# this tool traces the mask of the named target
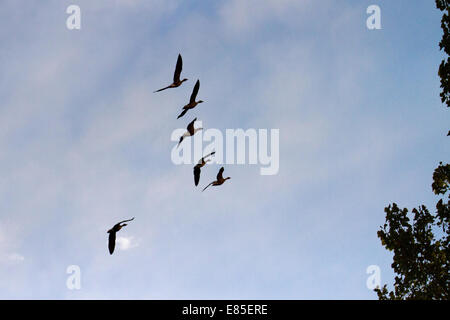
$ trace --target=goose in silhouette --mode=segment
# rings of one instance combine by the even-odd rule
[[[199,100],[200,101],[195,101],[199,90],[200,84],[199,80],[197,80],[197,81],[192,92],[189,103],[183,107],[183,111],[182,112],[177,118],[177,119],[181,117],[186,114],[189,109],[192,109],[196,107],[199,103],[203,103],[205,101]]]
[[[158,92],[165,90],[169,88],[175,88],[180,86],[183,82],[189,80],[185,78],[186,79],[180,80],[180,76],[182,69],[182,58],[180,54],[179,53],[176,66],[173,79],[173,83],[166,87],[155,91],[155,93]]]
[[[108,234],[109,232],[109,238],[108,245],[109,251],[112,256],[113,253],[115,248],[116,234],[116,233],[128,224],[124,223],[127,222],[134,220],[134,216],[132,219],[122,221],[113,226],[110,230],[107,231]]]
[[[202,130],[202,128],[194,128],[194,123],[197,119],[196,117],[187,127],[187,132],[182,135],[184,136],[181,136],[179,142],[177,146],[178,147],[184,139],[185,137],[192,136],[198,131]]]
[[[222,185],[226,180],[231,179],[231,177],[223,178],[224,167],[222,167],[217,175],[216,181],[214,181],[207,185],[202,191],[202,192],[206,190],[209,186],[213,185],[214,186]]]
[[[206,158],[210,156],[215,154],[215,152],[211,152],[211,153],[201,158],[201,159],[196,166],[195,164],[194,171],[194,178],[195,186],[197,186],[199,182],[200,178],[201,169],[207,162],[212,161],[209,159],[205,161]]]

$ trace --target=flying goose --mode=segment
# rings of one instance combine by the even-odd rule
[[[203,189],[202,192],[204,191],[211,185],[215,186],[222,185],[226,180],[231,179],[231,177],[223,178],[224,167],[222,167],[217,175],[217,180],[212,182]]]
[[[180,86],[183,82],[189,80],[185,78],[186,79],[180,80],[180,76],[182,69],[182,58],[180,54],[178,56],[176,67],[174,74],[173,83],[166,87],[153,92],[159,92],[169,88],[175,88]]]
[[[200,178],[201,169],[207,162],[212,161],[209,159],[205,161],[206,158],[210,156],[215,154],[215,152],[211,152],[211,153],[201,158],[201,159],[196,166],[195,164],[194,171],[194,178],[195,186],[197,186],[199,182]]]
[[[202,128],[194,128],[194,123],[197,119],[196,117],[187,127],[187,132],[184,133],[183,136],[181,136],[178,144],[177,147],[180,145],[184,138],[189,136],[193,136],[197,131],[202,130]]]
[[[189,103],[183,107],[183,111],[182,112],[177,118],[177,119],[181,117],[186,114],[189,109],[192,109],[196,107],[199,103],[203,103],[203,100],[195,101],[199,90],[200,84],[199,80],[197,80],[197,81],[192,92]]]
[[[107,231],[108,234],[109,232],[109,237],[108,246],[110,254],[112,255],[114,251],[115,247],[116,236],[116,232],[118,232],[122,228],[128,224],[124,223],[130,221],[134,220],[134,216],[132,219],[122,221],[113,226],[110,230]]]

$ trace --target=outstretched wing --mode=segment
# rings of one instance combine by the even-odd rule
[[[177,119],[183,116],[187,113],[189,109],[184,109],[181,113],[177,118]]]
[[[184,136],[181,136],[178,144],[177,147],[177,149],[183,140],[184,138]]]
[[[202,192],[206,190],[209,186],[213,184],[215,182],[212,182],[206,186],[202,191]]]
[[[194,168],[194,178],[195,186],[197,186],[199,182],[200,179],[200,175],[201,171],[200,167],[196,166]]]
[[[124,220],[118,223],[119,224],[123,224],[121,223],[128,222],[134,220],[134,216],[133,218],[126,220]]]
[[[208,154],[203,157],[204,159],[215,154],[215,151],[212,152]]]
[[[223,166],[219,171],[219,173],[217,175],[217,179],[218,181],[223,180],[223,176],[224,168]]]
[[[182,58],[180,54],[179,53],[178,57],[173,79],[174,83],[176,83],[180,81],[180,76],[182,69]]]
[[[194,103],[199,90],[200,84],[199,80],[197,80],[190,98],[190,103]]]
[[[187,127],[187,131],[192,135],[194,134],[194,124],[197,119],[196,117]]]
[[[116,234],[114,231],[110,231],[112,232],[109,232],[109,237],[108,246],[110,254],[113,254],[115,248]]]
[[[160,92],[169,88],[171,87],[169,86],[162,88],[158,90],[154,91],[154,93],[159,92]]]

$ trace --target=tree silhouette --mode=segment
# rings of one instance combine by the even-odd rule
[[[436,215],[432,215],[426,207],[422,205],[418,209],[414,208],[411,212],[413,216],[412,225],[407,209],[401,209],[394,203],[385,208],[386,222],[377,233],[383,246],[388,250],[393,252],[393,262],[391,266],[396,274],[393,291],[388,291],[387,285],[374,289],[380,300],[423,299],[450,299],[450,231],[449,227],[450,209],[450,164],[441,164],[434,170],[433,177],[432,189],[435,194],[441,196],[436,205]],[[436,7],[444,13],[440,24],[444,34],[438,46],[447,54],[447,59],[442,60],[438,73],[441,80],[441,101],[450,106],[450,39],[450,0],[436,0]]]
[[[450,195],[444,200],[450,188],[450,164],[441,164],[434,170],[432,188],[435,194],[442,196],[436,206],[436,216],[432,215],[425,206],[413,209],[413,224],[408,216],[408,209],[401,209],[394,203],[385,208],[386,216],[386,224],[377,232],[383,246],[394,253],[392,267],[396,273],[394,291],[388,292],[386,284],[382,289],[375,289],[380,300],[411,299],[450,299],[450,248],[449,244],[450,236],[449,220],[450,216]]]
[[[443,11],[443,14],[441,22],[441,27],[443,31],[443,35],[441,40],[439,44],[440,50],[444,50],[447,55],[447,59],[442,60],[441,64],[440,64],[438,73],[440,77],[441,81],[441,86],[442,90],[440,94],[441,100],[442,102],[447,104],[448,108],[450,105],[450,58],[448,57],[450,54],[450,15],[450,0],[436,0],[436,5],[439,10]]]

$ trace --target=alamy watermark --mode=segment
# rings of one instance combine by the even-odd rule
[[[68,274],[70,274],[66,281],[66,285],[69,290],[80,290],[81,288],[81,270],[79,266],[77,265],[71,265],[67,267],[66,272]]]
[[[211,163],[222,164],[240,164],[260,165],[260,175],[276,175],[279,170],[279,129],[229,129],[225,129],[225,135],[218,129],[211,128],[209,129],[196,131],[192,136],[186,138],[179,144],[180,138],[186,131],[186,129],[176,129],[172,132],[171,141],[176,142],[171,152],[171,159],[173,163],[177,165],[184,164],[197,164],[199,160],[205,155],[214,151],[216,155],[211,159]],[[201,121],[196,121],[196,127],[202,127]]]
[[[369,30],[379,30],[382,28],[381,25],[381,10],[379,6],[377,5],[371,5],[367,8],[366,13],[371,15],[366,19],[366,25]]]
[[[66,20],[66,27],[70,30],[80,30],[81,28],[81,10],[79,6],[77,5],[71,5],[67,7],[66,12],[66,13],[70,15]]]
[[[371,265],[367,267],[366,272],[366,273],[371,275],[366,279],[366,285],[369,290],[373,290],[377,288],[380,288],[381,280],[381,270],[379,266],[377,265]]]
[[[66,12],[70,16],[66,20],[66,25],[69,30],[81,30],[81,10],[79,6],[72,4],[67,7]],[[366,25],[369,30],[381,30],[381,8],[377,5],[371,5],[367,8],[366,12],[369,16],[366,21]]]

